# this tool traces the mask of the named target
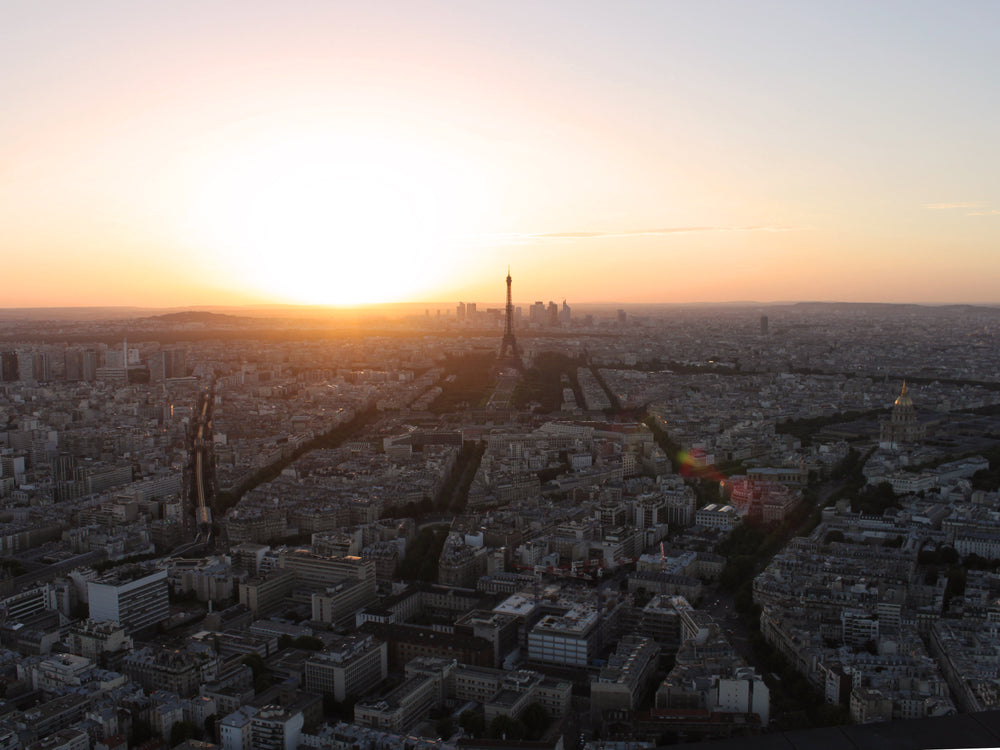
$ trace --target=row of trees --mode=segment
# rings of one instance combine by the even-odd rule
[[[308,441],[294,450],[291,454],[267,466],[261,468],[239,483],[233,491],[218,491],[213,500],[213,513],[216,518],[221,518],[229,508],[237,504],[244,494],[262,484],[272,481],[278,477],[282,471],[303,455],[314,450],[336,448],[344,441],[372,422],[378,416],[378,411],[373,405],[364,411],[358,413],[350,420]]]
[[[173,723],[168,739],[168,747],[174,747],[188,740],[204,740],[210,742],[215,742],[215,728],[217,721],[217,715],[213,714],[206,717],[203,729],[191,721],[183,720]],[[135,718],[132,723],[129,739],[129,747],[141,745],[155,736],[148,721]]]
[[[482,713],[472,710],[465,710],[460,714],[458,722],[466,734],[474,738],[505,739],[509,741],[527,740],[531,741],[540,740],[551,723],[549,712],[540,704],[536,702],[528,705],[520,718],[515,718],[505,714],[498,715],[487,724]],[[443,738],[449,738],[454,731],[453,721],[449,716],[438,721],[438,734]]]
[[[439,525],[422,529],[414,540],[407,547],[406,555],[397,568],[395,576],[408,580],[417,580],[431,582],[436,582],[438,574],[438,563],[443,547],[448,535],[448,525]]]
[[[864,410],[849,410],[828,416],[794,419],[787,420],[779,423],[775,426],[775,433],[780,434],[788,434],[800,439],[803,445],[809,445],[813,436],[824,428],[836,424],[858,421],[864,419],[877,419],[879,415],[884,414],[886,409]]]
[[[486,442],[480,441],[475,443],[467,441],[462,445],[452,470],[435,499],[434,507],[436,511],[457,514],[463,512],[468,499],[468,493],[486,449]]]

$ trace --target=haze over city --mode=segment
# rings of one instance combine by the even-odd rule
[[[991,73],[1000,67],[1000,6],[994,3],[488,2],[356,3],[102,3],[8,3],[0,28],[0,246],[4,259],[4,307],[239,305],[267,303],[339,305],[469,299],[499,301],[502,268],[514,268],[517,300],[568,298],[575,301],[635,303],[809,300],[996,304],[1000,267],[994,258],[1000,234],[1000,151],[993,146],[1000,98]]]

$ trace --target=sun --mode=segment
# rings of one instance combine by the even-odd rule
[[[287,302],[344,305],[409,300],[434,286],[433,269],[448,265],[453,236],[467,207],[467,178],[453,156],[404,139],[361,133],[332,135],[297,132],[245,140],[232,145],[203,168],[194,193],[189,223],[200,245],[213,255],[217,272],[229,275],[229,284]]]

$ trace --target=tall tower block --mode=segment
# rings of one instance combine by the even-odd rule
[[[506,293],[505,328],[499,354],[499,365],[508,366],[524,369],[513,329],[514,311],[511,292],[512,280],[509,267],[506,279],[507,288]]]

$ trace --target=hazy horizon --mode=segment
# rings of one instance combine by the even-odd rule
[[[426,311],[433,317],[455,317],[455,304],[451,301],[374,303],[338,306],[328,305],[293,304],[201,305],[160,307],[133,305],[13,307],[0,307],[0,320],[69,320],[92,321],[106,319],[127,320],[184,313],[204,313],[236,317],[283,318],[291,320],[354,314],[382,314],[423,317]],[[965,303],[890,303],[870,301],[853,302],[810,300],[763,302],[748,300],[734,300],[726,302],[574,302],[571,307],[577,316],[590,312],[613,314],[619,308],[639,315],[660,310],[776,310],[810,306],[851,308],[856,307],[919,308],[929,310],[969,307],[1000,312],[1000,305]],[[480,310],[503,308],[503,301],[476,301]],[[521,307],[527,319],[527,303],[514,300],[515,307]]]

